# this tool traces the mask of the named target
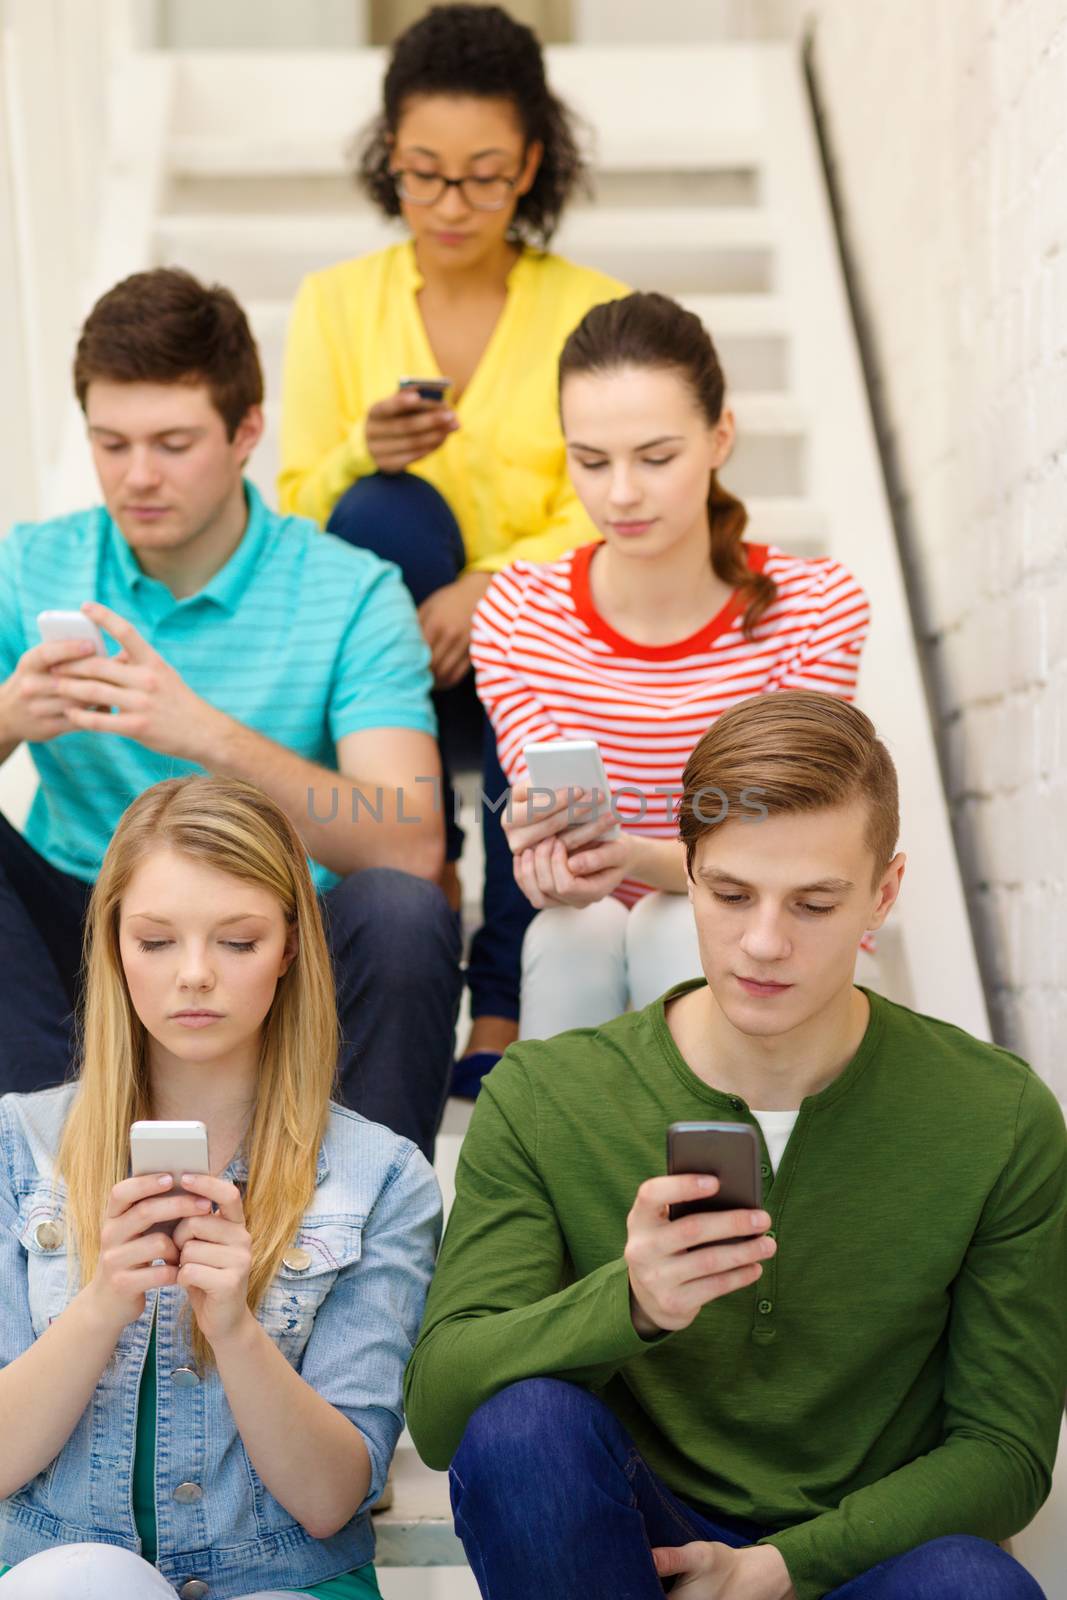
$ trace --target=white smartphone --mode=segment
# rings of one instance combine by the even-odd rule
[[[93,644],[98,655],[105,656],[107,652],[103,635],[97,624],[83,612],[71,610],[46,610],[38,614],[37,621],[42,640],[46,642],[61,640],[87,641]]]
[[[579,803],[582,815],[574,826],[593,819],[592,798],[594,791],[598,797],[595,814],[599,815],[610,807],[611,791],[600,750],[595,741],[562,740],[526,745],[523,752],[532,786],[556,791],[585,790],[586,798]],[[620,830],[617,822],[604,838],[617,838]]]
[[[175,1182],[167,1194],[184,1193],[180,1180],[183,1174],[210,1174],[210,1168],[206,1125],[200,1121],[141,1120],[132,1124],[130,1132],[131,1174],[135,1176],[169,1172]],[[176,1222],[157,1225],[153,1231],[172,1232]]]

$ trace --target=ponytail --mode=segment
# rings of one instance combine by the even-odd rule
[[[742,631],[747,640],[751,638],[753,629],[776,598],[777,588],[770,576],[752,571],[747,562],[743,538],[748,521],[748,513],[743,503],[720,485],[717,473],[712,471],[707,505],[710,534],[711,561],[714,573],[722,581],[749,596],[742,620]]]

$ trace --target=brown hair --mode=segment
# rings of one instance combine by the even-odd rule
[[[159,268],[129,275],[101,297],[91,309],[79,336],[73,368],[75,394],[84,412],[89,385],[95,378],[123,383],[204,384],[231,440],[249,409],[263,401],[263,381],[258,350],[243,309],[230,291],[218,285],[208,288],[183,269]]]
[[[811,691],[791,691],[751,697],[723,714],[701,738],[684,769],[678,831],[686,849],[687,871],[692,878],[694,853],[700,840],[732,817],[802,813],[847,805],[860,798],[867,804],[866,842],[875,859],[875,881],[892,859],[899,834],[898,782],[893,760],[868,717],[857,708],[832,695]],[[714,809],[708,806],[708,796],[714,796]]]
[[[637,292],[593,307],[570,334],[559,357],[559,387],[570,374],[611,372],[627,366],[675,370],[688,384],[710,427],[721,419],[726,383],[714,345],[700,318],[660,292]],[[749,596],[741,625],[747,638],[776,597],[777,588],[770,576],[749,569],[743,539],[748,517],[743,503],[721,486],[715,471],[711,472],[707,505],[713,570],[718,578]]]

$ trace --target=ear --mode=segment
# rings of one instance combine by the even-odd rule
[[[718,421],[711,430],[712,438],[712,469],[718,471],[725,463],[731,454],[734,446],[736,435],[736,426],[734,414],[730,408],[724,407]]]
[[[516,184],[515,193],[519,196],[525,195],[532,187],[544,155],[544,146],[542,141],[535,140],[528,147],[524,164]]]
[[[903,852],[898,852],[885,870],[877,887],[877,899],[872,917],[867,925],[868,931],[875,931],[883,926],[899,895],[906,864],[906,857]]]
[[[295,923],[288,927],[285,944],[279,970],[279,977],[283,976],[289,969],[298,954],[299,946],[299,931]]]
[[[231,442],[241,465],[243,467],[263,435],[265,424],[262,408],[258,405],[253,405],[247,411],[238,426]]]

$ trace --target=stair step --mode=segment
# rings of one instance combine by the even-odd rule
[[[432,1471],[421,1462],[413,1446],[402,1441],[394,1456],[391,1472],[395,1495],[393,1506],[372,1518],[376,1539],[375,1565],[388,1567],[463,1566],[467,1563],[461,1544],[454,1531],[450,1505],[447,1473]]]
[[[635,286],[661,289],[669,293],[749,293],[773,289],[775,230],[768,216],[758,208],[726,207],[707,209],[671,207],[654,212],[654,226],[638,208],[618,207],[571,212],[553,243],[562,255],[610,273]],[[207,280],[223,282],[242,299],[290,299],[305,273],[381,248],[403,236],[397,227],[376,213],[354,209],[313,215],[254,213],[233,217],[204,213],[169,213],[159,219],[154,250],[159,264],[181,265]]]
[[[384,51],[277,51],[169,52],[176,74],[170,165],[175,173],[216,176],[255,173],[318,173],[340,171],[345,145],[379,107]],[[660,47],[571,45],[550,47],[546,53],[549,82],[595,133],[595,166],[609,170],[622,167],[698,169],[757,165],[764,147],[759,50],[749,46]],[[278,117],[263,120],[263,107],[278,107]]]

